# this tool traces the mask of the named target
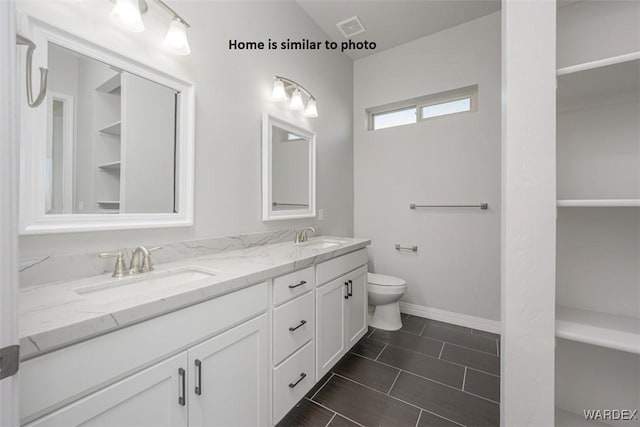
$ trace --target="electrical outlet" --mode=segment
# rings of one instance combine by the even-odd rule
[[[84,209],[84,203],[83,201],[79,201],[78,203],[78,207],[79,211],[83,211]]]
[[[324,209],[320,208],[318,210],[318,220],[320,221],[324,220]]]

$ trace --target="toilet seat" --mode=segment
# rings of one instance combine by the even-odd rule
[[[374,292],[380,295],[394,295],[398,294],[402,295],[406,292],[407,284],[401,285],[396,285],[392,286],[386,285],[377,285],[372,283],[368,283],[368,288],[369,292]]]
[[[406,281],[397,277],[388,275],[373,273],[368,273],[368,283],[371,285],[378,285],[375,287],[395,287],[406,286]]]

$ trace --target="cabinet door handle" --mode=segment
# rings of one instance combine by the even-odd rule
[[[348,291],[348,295],[349,297],[353,296],[353,284],[352,280],[348,280],[348,282],[350,286],[349,290]]]
[[[346,292],[345,299],[348,299],[349,298],[348,287],[348,281],[344,282],[344,284],[346,288]]]
[[[186,391],[186,384],[185,371],[183,368],[179,368],[178,371],[180,377],[181,387],[179,391],[179,397],[178,401],[179,405],[184,406],[185,406],[186,402],[186,397],[185,399]]]
[[[303,280],[298,283],[299,284],[293,285],[289,285],[288,287],[289,289],[293,289],[306,284],[307,282]]]
[[[291,388],[295,388],[306,376],[306,374],[301,372],[300,377],[295,383],[290,383],[289,386]]]
[[[305,320],[301,320],[299,324],[295,327],[289,327],[289,331],[293,332],[294,331],[306,324],[308,322]]]
[[[196,374],[197,381],[195,387],[195,394],[200,396],[202,392],[201,383],[202,362],[198,359],[195,360],[195,364],[197,375]]]

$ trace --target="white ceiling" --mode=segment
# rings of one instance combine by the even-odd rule
[[[352,41],[374,41],[377,45],[375,51],[356,50],[345,52],[353,59],[361,58],[443,30],[475,19],[500,10],[500,0],[295,0],[320,27],[335,41],[339,43],[347,40],[339,31],[336,24],[355,15],[359,17],[366,30],[364,33],[354,36]]]

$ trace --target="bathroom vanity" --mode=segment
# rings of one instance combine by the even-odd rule
[[[366,263],[368,239],[319,237],[302,244],[280,243],[233,251],[156,266],[155,271],[118,279],[105,275],[68,282],[48,284],[21,291],[21,423],[33,426],[67,426],[93,422],[102,425],[211,426],[276,424],[367,331]]]

